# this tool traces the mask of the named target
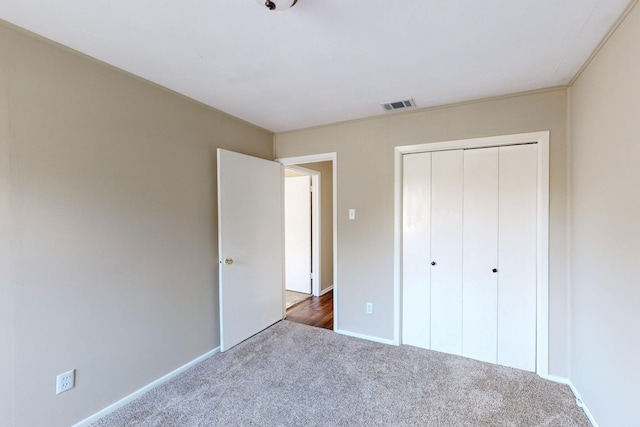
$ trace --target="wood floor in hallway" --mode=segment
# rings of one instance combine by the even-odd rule
[[[313,296],[289,308],[286,313],[286,319],[290,321],[317,327],[333,330],[333,291],[330,291],[319,297]]]

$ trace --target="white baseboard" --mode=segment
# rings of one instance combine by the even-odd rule
[[[396,343],[392,340],[361,334],[348,331],[340,330],[334,330],[334,332],[339,334],[353,337],[367,340],[385,344],[392,345],[396,345]]]
[[[321,296],[333,290],[334,286],[332,285],[328,287],[320,292],[320,296]]]
[[[212,350],[180,367],[147,385],[134,392],[120,400],[112,404],[93,415],[75,424],[73,427],[86,427],[103,417],[134,400],[154,388],[171,379],[198,363],[220,352],[220,346]]]
[[[582,408],[591,423],[595,427],[599,427],[599,425],[593,416],[593,415],[587,406],[582,399],[578,391],[570,379],[555,376],[551,375],[541,377],[549,380],[569,386],[576,399],[576,404],[581,408]]]

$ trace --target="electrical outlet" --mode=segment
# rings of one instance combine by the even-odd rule
[[[367,303],[366,306],[366,313],[369,314],[373,314],[373,303]]]
[[[59,394],[68,390],[75,386],[75,369],[74,369],[58,375],[56,379],[56,394]]]

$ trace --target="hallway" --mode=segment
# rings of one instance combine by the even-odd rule
[[[333,330],[333,291],[330,291],[319,297],[312,296],[288,309],[286,313],[286,319],[290,321],[317,327]]]

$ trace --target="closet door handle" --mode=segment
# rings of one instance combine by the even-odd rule
[[[499,270],[495,268],[493,269],[492,270],[493,273],[497,273],[498,271]]]
[[[434,262],[433,260],[431,263],[432,266],[435,266],[436,264],[435,260]]]

